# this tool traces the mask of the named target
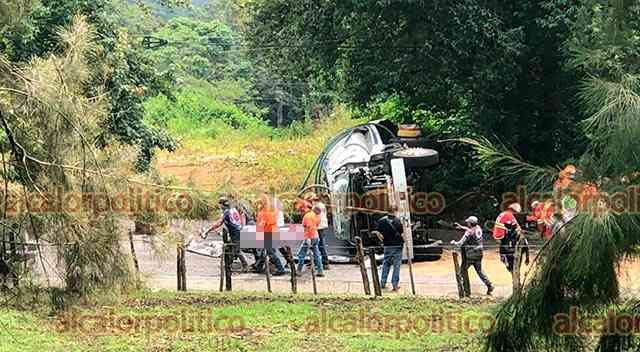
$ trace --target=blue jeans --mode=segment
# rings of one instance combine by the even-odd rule
[[[400,269],[402,261],[402,256],[403,246],[395,246],[393,247],[384,247],[384,257],[382,266],[381,281],[381,287],[384,287],[386,284],[391,266],[393,265],[393,273],[391,281],[392,285],[394,289],[398,287],[399,282],[400,278]]]
[[[304,261],[309,248],[310,246],[313,253],[316,270],[317,273],[323,273],[323,269],[322,260],[319,249],[319,238],[312,239],[308,239],[304,241],[298,253],[298,264],[297,268],[298,272],[302,271],[304,265]]]
[[[327,235],[328,229],[320,229],[318,230],[319,236],[319,248],[323,263],[324,264],[329,264],[327,248],[325,238]]]

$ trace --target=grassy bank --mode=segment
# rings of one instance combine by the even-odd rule
[[[95,306],[81,306],[53,317],[38,313],[19,312],[5,309],[1,309],[0,351],[308,351],[358,351],[362,350],[391,351],[419,350],[424,351],[478,351],[481,347],[481,333],[473,331],[481,317],[491,309],[488,302],[460,302],[408,297],[397,297],[375,300],[362,296],[339,297],[335,296],[278,296],[236,293],[230,295],[196,293],[180,294],[162,291],[158,292],[140,292],[107,304]]]
[[[182,136],[180,148],[176,152],[159,154],[155,165],[161,176],[174,179],[177,184],[186,185],[214,194],[221,193],[232,193],[247,198],[251,198],[260,192],[272,190],[281,193],[295,192],[300,185],[327,141],[341,130],[362,122],[350,118],[349,113],[339,110],[318,124],[310,122],[297,123],[287,128],[266,132],[262,129],[229,129],[213,137],[194,135]]]

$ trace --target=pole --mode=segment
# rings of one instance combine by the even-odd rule
[[[222,292],[223,290],[225,279],[225,262],[224,247],[224,243],[223,245],[223,251],[220,257],[220,277],[219,288],[219,292]]]
[[[270,267],[270,255],[265,250],[265,270],[267,285],[267,289],[270,294],[272,291],[271,286]]]
[[[371,295],[371,292],[369,280],[366,270],[362,240],[359,236],[355,238],[356,244],[356,256],[360,270],[363,282],[364,292],[367,295]]]
[[[180,246],[181,250],[181,266],[182,282],[183,288],[182,286],[182,291],[187,291],[187,285],[186,264],[186,252],[185,247],[183,242]]]
[[[177,252],[176,266],[177,274],[177,288],[178,292],[183,290],[183,285],[182,264],[182,258],[183,254],[182,252],[180,243],[178,243],[176,248]]]
[[[317,286],[315,272],[315,266],[314,255],[311,245],[307,251],[311,250],[310,260],[311,268],[311,274],[312,278],[313,290],[314,295],[316,295],[318,294],[317,290]],[[311,243],[310,239],[309,242]]]
[[[128,236],[130,244],[130,249],[136,273],[136,287],[139,288],[140,284],[140,275],[139,277],[140,271],[139,264],[134,244],[132,231],[130,229],[128,232]]]
[[[462,280],[465,296],[465,297],[469,297],[471,295],[470,288],[470,283],[468,271],[468,265],[467,260],[466,253],[464,249],[461,249],[461,262],[460,273]]]
[[[376,297],[381,296],[382,296],[382,292],[380,284],[380,280],[378,275],[376,259],[375,258],[375,252],[373,248],[369,248],[369,256],[371,264],[372,279],[374,288],[375,295]]]
[[[413,251],[411,251],[407,248],[406,252],[407,254],[410,278],[411,287],[413,296],[414,295],[416,295],[416,290],[413,272],[412,261],[412,257]],[[405,242],[405,246],[408,246],[407,242]]]
[[[518,240],[515,245],[514,262],[514,266],[512,272],[512,278],[513,294],[519,294],[521,286],[520,283],[520,271],[522,258],[521,257],[521,250],[522,234],[518,234]]]
[[[461,299],[465,297],[465,293],[463,285],[460,266],[459,259],[459,254],[457,250],[454,250],[452,253],[454,265],[454,272],[456,280],[458,290],[459,298],[462,298]]]
[[[293,260],[293,255],[291,247],[287,245],[285,248],[286,248],[286,259],[288,264],[290,268],[291,276],[291,285],[292,293],[295,294],[297,293],[297,277],[296,268],[295,264]]]
[[[232,291],[232,284],[231,265],[233,258],[231,245],[233,245],[229,243],[229,234],[224,230],[223,236],[223,240],[224,244],[223,247],[223,255],[225,256],[224,260],[225,280],[226,287],[225,288],[226,291]]]

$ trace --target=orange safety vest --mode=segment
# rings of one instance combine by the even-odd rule
[[[529,219],[536,221],[537,226],[537,230],[541,233],[545,240],[549,240],[552,235],[552,227],[554,210],[554,206],[552,202],[545,202],[537,205],[533,210],[533,216]]]
[[[494,239],[499,240],[505,237],[507,229],[507,225],[515,225],[516,227],[520,227],[511,210],[506,210],[499,214],[495,222],[493,231],[493,235]]]

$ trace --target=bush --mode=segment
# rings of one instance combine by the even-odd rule
[[[269,130],[267,124],[260,118],[247,113],[232,103],[224,102],[213,99],[206,87],[196,87],[192,86],[184,89],[178,93],[173,102],[164,96],[159,96],[148,101],[145,105],[147,121],[152,124],[168,128],[172,133],[182,136],[216,137],[226,130],[231,129],[243,129],[264,132]]]

